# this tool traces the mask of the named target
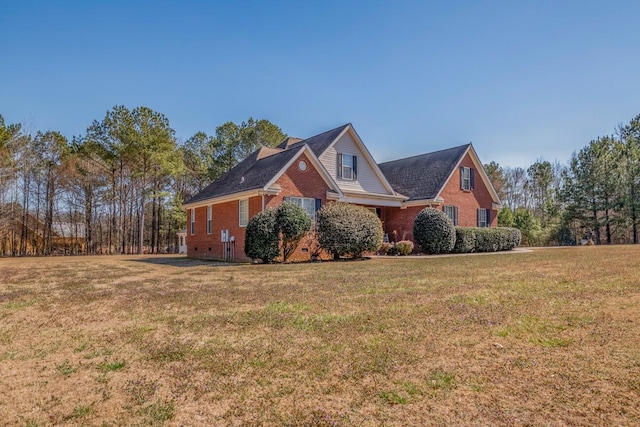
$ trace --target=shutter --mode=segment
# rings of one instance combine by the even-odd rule
[[[486,221],[487,227],[490,227],[491,225],[491,209],[486,209]]]
[[[474,169],[472,168],[470,168],[470,190],[474,190]]]
[[[464,179],[464,167],[460,167],[460,189],[462,190],[464,189],[463,185]]]
[[[480,215],[481,209],[477,209],[477,227],[480,227]]]
[[[337,178],[342,178],[342,155],[343,154],[339,153],[337,155]]]
[[[315,210],[316,212],[320,210],[322,206],[322,199],[315,199]]]
[[[356,180],[357,178],[357,156],[353,155],[355,156],[352,156],[353,170],[353,179]]]
[[[455,206],[453,207],[454,211],[454,225],[457,226],[458,224],[458,207]]]
[[[283,202],[287,202],[291,201],[291,198],[289,196],[286,196],[283,198]]]

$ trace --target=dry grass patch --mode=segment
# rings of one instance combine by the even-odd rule
[[[169,257],[91,257],[0,260],[0,407],[4,424],[20,426],[71,425],[260,425],[357,426],[394,425],[634,425],[640,423],[640,263],[640,247],[620,246],[542,250],[531,253],[420,259],[377,259],[363,262],[275,265],[228,265]]]

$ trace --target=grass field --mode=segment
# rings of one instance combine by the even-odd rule
[[[537,250],[530,253],[412,259],[401,258],[310,264],[229,266],[174,257],[100,257],[0,259],[0,425],[34,426],[63,425],[129,426],[134,425],[281,425],[302,426],[455,425],[479,426],[640,425],[640,247],[619,246]]]

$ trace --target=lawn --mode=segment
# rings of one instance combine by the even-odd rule
[[[538,250],[531,253],[447,257],[374,259],[365,261],[278,265],[225,265],[176,257],[96,257],[0,259],[0,424],[23,426],[72,425],[122,426],[135,425],[272,425],[277,426],[480,425],[640,425],[640,247],[617,246]]]

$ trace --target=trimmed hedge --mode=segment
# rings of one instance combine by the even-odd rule
[[[504,227],[492,228],[464,227],[456,227],[456,241],[453,252],[458,253],[485,252],[491,252],[511,250],[520,245],[521,238],[520,229]]]
[[[413,231],[414,241],[426,252],[430,254],[448,253],[454,248],[456,237],[455,229],[452,222],[443,211],[433,208],[425,208],[419,213],[414,222]]]
[[[333,202],[324,206],[317,214],[316,228],[318,235],[318,242],[323,249],[333,255],[335,260],[343,255],[350,254],[356,258],[361,257],[364,252],[374,252],[381,247],[383,239],[383,231],[381,221],[374,213],[363,207],[346,203]]]
[[[456,241],[452,252],[457,253],[470,253],[475,251],[476,241],[476,233],[477,227],[455,227],[456,237]]]

